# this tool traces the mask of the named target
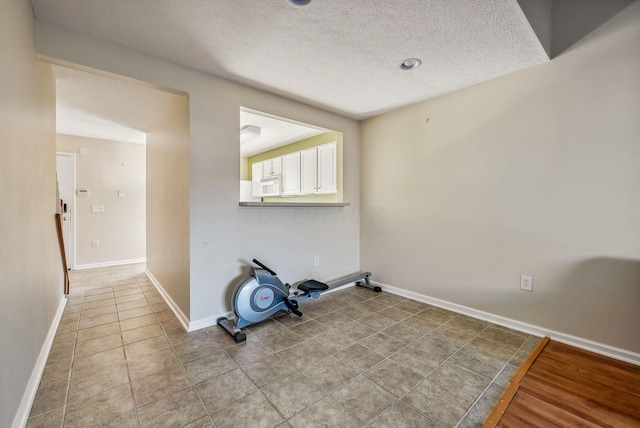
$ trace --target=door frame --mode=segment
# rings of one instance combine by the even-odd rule
[[[76,270],[76,153],[72,152],[67,152],[57,151],[55,156],[65,156],[70,158],[71,167],[70,168],[70,182],[72,199],[72,206],[70,212],[69,239],[70,242],[68,243],[69,253],[68,261],[70,270]]]

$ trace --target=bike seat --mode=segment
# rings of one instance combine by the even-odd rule
[[[323,291],[328,289],[330,287],[326,284],[313,279],[305,281],[297,286],[298,289],[304,292],[317,291]]]

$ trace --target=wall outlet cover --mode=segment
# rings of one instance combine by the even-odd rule
[[[532,291],[532,277],[530,276],[521,276],[520,279],[520,288],[523,290],[528,291]]]

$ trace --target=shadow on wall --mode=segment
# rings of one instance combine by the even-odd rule
[[[591,328],[595,331],[610,331],[609,335],[602,337],[603,341],[610,343],[611,339],[624,337],[626,343],[636,343],[636,348],[631,350],[639,353],[640,349],[640,283],[640,260],[599,257],[582,261],[573,266],[558,282],[561,286],[555,298],[571,303],[564,308],[565,324],[573,330]]]
[[[640,275],[640,260],[603,257],[597,257],[583,260],[569,265],[563,272],[556,276],[538,280],[547,282],[543,285],[537,285],[534,277],[534,291],[530,298],[507,302],[503,298],[499,303],[502,309],[505,305],[511,305],[512,313],[519,313],[523,314],[535,312],[538,317],[542,317],[548,322],[537,324],[543,327],[640,354]]]

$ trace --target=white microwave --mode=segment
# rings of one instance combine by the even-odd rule
[[[278,175],[270,177],[261,179],[260,184],[260,196],[263,197],[281,196],[281,177]]]

